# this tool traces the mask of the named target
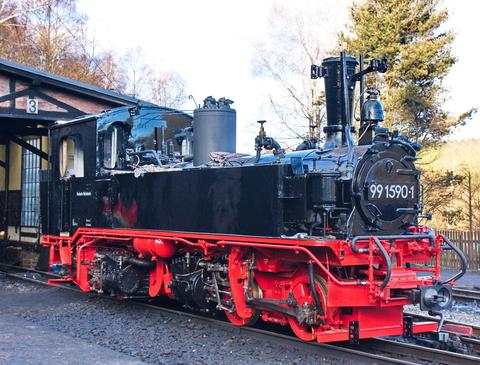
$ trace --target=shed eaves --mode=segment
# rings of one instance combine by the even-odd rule
[[[150,105],[154,106],[154,104],[144,101],[109,90],[92,85],[57,75],[28,66],[20,64],[0,58],[0,71],[2,71],[32,80],[37,80],[43,83],[65,89],[85,95],[120,105],[132,105],[136,104],[140,101],[144,105]]]

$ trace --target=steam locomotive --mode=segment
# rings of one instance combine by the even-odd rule
[[[403,316],[403,305],[419,304],[422,310],[439,315],[452,304],[452,284],[467,270],[465,256],[451,241],[418,222],[422,211],[420,172],[415,166],[416,154],[420,146],[382,127],[383,109],[376,90],[364,88],[364,75],[373,72],[386,72],[386,63],[373,59],[367,67],[342,52],[340,57],[325,58],[320,66],[312,65],[311,77],[325,79],[327,118],[324,143],[321,147],[316,139],[306,140],[294,151],[286,152],[274,138],[267,136],[263,120],[255,143],[255,155],[236,154],[236,115],[230,100],[209,98],[190,116],[175,110],[148,105],[121,108],[54,126],[50,129],[50,166],[41,175],[41,206],[43,245],[50,247],[50,269],[63,277],[50,283],[73,282],[86,292],[95,292],[126,298],[167,296],[188,307],[208,312],[222,311],[234,325],[251,325],[259,319],[290,327],[302,340],[319,342],[352,341],[370,337],[421,333],[440,329],[436,322],[415,322]],[[441,281],[439,260],[442,250],[453,249],[462,261],[463,269],[451,278]],[[357,82],[360,86],[361,111],[358,144],[354,143],[352,116]]]

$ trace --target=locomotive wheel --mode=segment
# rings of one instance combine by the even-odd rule
[[[242,318],[235,312],[237,311],[231,312],[225,310],[225,313],[229,321],[236,326],[251,326],[255,324],[261,315],[261,311],[256,309],[252,309],[252,314],[250,318]],[[259,287],[257,283],[254,279],[251,279],[249,283],[249,295],[255,298],[262,298],[262,292]],[[224,298],[226,300],[230,300],[231,296],[225,293]]]
[[[308,277],[302,277],[297,279],[292,286],[292,293],[297,302],[300,307],[306,303],[309,304],[314,304],[315,302],[311,289]],[[313,341],[315,338],[315,327],[309,325],[305,323],[300,324],[296,317],[288,317],[289,325],[296,336],[305,341]],[[315,275],[315,282],[317,291],[323,308],[326,314],[326,305],[327,285],[325,281],[322,277]]]
[[[252,314],[250,318],[242,318],[235,312],[237,311],[230,312],[227,310],[224,311],[227,318],[233,325],[238,326],[251,326],[255,324],[260,317],[261,313],[261,312],[255,309],[252,309]],[[229,301],[230,297],[230,296],[225,294],[224,299]]]

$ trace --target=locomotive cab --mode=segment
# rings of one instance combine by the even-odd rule
[[[118,198],[115,194],[115,173],[132,172],[131,165],[146,164],[164,154],[165,138],[173,138],[174,130],[191,124],[191,116],[166,108],[147,106],[136,107],[124,107],[96,115],[88,116],[66,123],[60,123],[51,127],[49,136],[51,149],[49,169],[41,172],[40,181],[42,230],[43,234],[73,234],[78,227],[100,227],[111,226],[115,215],[114,207]]]
[[[85,201],[93,199],[92,183],[95,176],[96,142],[95,144],[96,129],[95,122],[89,118],[85,118],[74,123],[61,124],[58,128],[50,130],[50,160],[49,169],[41,172],[40,181],[42,231],[44,234],[51,232],[69,232],[80,226],[87,226],[91,223],[85,218],[91,215],[95,207]]]

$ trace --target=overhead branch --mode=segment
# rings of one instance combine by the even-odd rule
[[[22,9],[18,10],[11,10],[7,15],[2,18],[0,18],[0,26],[2,26],[9,21],[29,13],[37,11],[49,5],[51,5],[52,1],[53,0],[45,0],[37,3],[35,2],[36,5]],[[5,3],[3,0],[1,3],[0,10],[0,14],[5,8]]]

